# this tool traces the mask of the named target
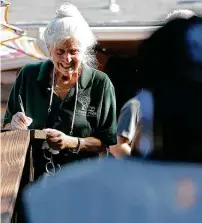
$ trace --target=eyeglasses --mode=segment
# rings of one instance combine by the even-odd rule
[[[52,151],[55,151],[51,149],[48,144],[47,141],[44,141],[43,146],[42,144],[43,154],[44,158],[48,161],[45,166],[46,172],[48,175],[53,176],[57,173],[56,172],[60,171],[61,170],[61,166],[58,164],[55,166],[53,159],[53,154],[57,154]]]

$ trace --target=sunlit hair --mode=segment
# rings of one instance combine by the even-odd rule
[[[177,18],[188,19],[194,16],[196,16],[195,12],[191,11],[193,10],[185,9],[177,9],[179,10],[175,10],[171,12],[166,16],[165,21],[166,22],[173,20]]]
[[[86,63],[91,66],[96,66],[96,59],[94,51],[94,48],[96,44],[96,39],[88,24],[79,11],[76,6],[75,6],[70,3],[66,2],[60,6],[56,11],[56,15],[49,23],[45,29],[42,37],[45,45],[42,50],[46,56],[50,56],[49,53],[50,47],[53,46],[62,44],[66,40],[73,38],[77,40],[79,44],[81,52],[83,56],[82,59],[82,63]]]

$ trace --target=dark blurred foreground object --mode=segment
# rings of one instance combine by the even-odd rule
[[[141,223],[197,223],[201,221],[202,217],[202,166],[200,165],[163,163],[137,160],[121,160],[107,159],[101,161],[97,160],[85,161],[83,163],[68,165],[59,173],[53,177],[45,177],[39,182],[29,187],[24,193],[24,205],[28,223],[54,223],[58,222],[79,223]]]
[[[135,95],[137,90],[138,82],[138,78],[136,75],[136,65],[137,67],[136,60],[137,60],[136,56],[129,56],[113,55],[115,56],[111,56],[106,65],[104,70],[109,76],[115,88],[116,99],[117,113],[117,117],[119,114],[121,109],[125,102]]]
[[[202,18],[197,16],[193,16],[188,19],[182,18],[177,18],[168,22],[154,33],[149,39],[145,40],[139,49],[139,57],[138,70],[142,89],[149,91],[152,95],[154,100],[154,116],[153,120],[154,126],[153,130],[154,134],[154,150],[150,156],[152,159],[169,160],[192,162],[202,162],[202,85]],[[136,155],[136,149],[133,155]]]

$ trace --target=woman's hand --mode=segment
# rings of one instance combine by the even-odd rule
[[[11,122],[11,129],[14,130],[18,129],[25,130],[27,129],[27,125],[28,127],[32,122],[33,120],[29,117],[28,117],[22,112],[18,112],[14,115],[13,116]]]
[[[47,128],[49,129],[44,129],[47,135],[47,140],[46,140],[50,147],[54,150],[70,149],[75,148],[78,142],[77,138],[69,136],[58,130],[54,129]]]

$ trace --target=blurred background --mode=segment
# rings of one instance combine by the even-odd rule
[[[94,30],[99,42],[98,47],[97,56],[100,63],[99,69],[105,71],[113,80],[113,74],[117,77],[114,84],[115,88],[119,81],[118,76],[123,71],[120,66],[118,71],[113,64],[121,62],[123,69],[128,68],[124,71],[127,78],[135,69],[135,60],[137,49],[141,40],[146,38],[157,28],[163,24],[167,15],[174,10],[179,9],[189,9],[200,15],[202,11],[202,1],[180,0],[90,0],[72,0],[70,2],[76,5],[83,14],[90,25]],[[1,46],[1,121],[4,115],[5,107],[10,90],[13,83],[19,70],[27,63],[46,59],[44,55],[38,49],[36,41],[39,36],[48,22],[55,14],[55,10],[64,0],[42,0],[38,1],[32,0],[11,0],[9,1],[1,1],[1,27],[2,31]],[[134,91],[127,92],[127,96],[123,97],[123,102],[129,98],[134,95]],[[117,105],[119,110],[123,103],[120,99],[120,104]],[[120,94],[117,89],[117,96]]]
[[[100,26],[112,24],[121,25],[152,25],[160,24],[164,19],[167,14],[175,9],[180,9],[184,8],[193,10],[196,12],[200,13],[202,9],[201,1],[181,0],[110,0],[73,0],[68,1],[76,5],[83,14],[86,19],[93,27],[95,25]],[[60,4],[64,2],[63,0],[42,0],[38,2],[31,0],[21,0],[15,1],[11,0],[11,6],[9,12],[9,19],[10,23],[18,25],[26,24],[29,25],[33,24],[38,25],[46,24],[55,14],[55,10]],[[118,5],[113,7],[114,4]]]

